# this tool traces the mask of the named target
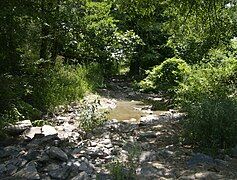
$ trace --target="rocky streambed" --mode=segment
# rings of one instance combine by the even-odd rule
[[[37,127],[33,127],[30,121],[26,121],[18,123],[18,133],[21,138],[15,139],[1,144],[0,151],[0,179],[43,179],[47,180],[56,179],[67,179],[80,180],[99,179],[103,180],[116,179],[139,179],[143,180],[156,179],[237,179],[237,163],[236,154],[229,156],[221,156],[216,158],[200,153],[194,153],[192,148],[186,145],[180,143],[180,134],[182,130],[180,124],[186,116],[173,110],[155,112],[150,105],[137,103],[141,97],[148,99],[153,98],[154,100],[163,101],[161,98],[153,94],[144,94],[139,92],[135,92],[127,86],[121,83],[116,82],[113,90],[101,90],[100,105],[100,109],[112,109],[118,117],[122,117],[122,119],[115,119],[114,115],[110,113],[110,119],[87,133],[78,127],[80,112],[80,107],[77,103],[73,103],[66,108],[59,108],[59,113],[46,117],[47,124]],[[90,102],[98,95],[91,95],[84,99]],[[128,102],[124,108],[119,106],[119,102]],[[130,112],[139,113],[134,118]],[[119,115],[117,113],[127,112],[124,109],[128,111],[127,116],[126,113]]]

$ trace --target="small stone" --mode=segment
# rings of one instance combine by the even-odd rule
[[[89,180],[89,177],[87,173],[86,172],[82,172],[80,173],[76,176],[71,179],[72,180]]]
[[[42,127],[31,127],[31,128],[25,131],[24,132],[24,136],[27,140],[27,138],[33,139],[36,133],[37,134],[41,134],[42,133],[41,128]]]
[[[237,158],[237,145],[233,148],[232,152],[232,156],[236,158]]]
[[[142,163],[154,161],[156,160],[156,155],[154,151],[145,151],[143,152],[142,152],[139,158],[139,162]]]
[[[10,157],[8,156],[13,157],[14,157],[18,156],[21,151],[22,150],[18,147],[12,146],[8,146],[4,148],[3,152],[3,154],[4,152],[3,157]]]
[[[97,142],[91,141],[90,144],[91,147],[95,147],[97,144]]]
[[[66,121],[63,125],[64,130],[67,132],[71,132],[75,130],[76,129],[78,128],[76,127],[75,126],[70,124],[67,122]]]
[[[12,164],[8,164],[6,167],[6,173],[11,175],[17,172],[18,168],[18,167]]]
[[[89,174],[91,174],[94,170],[94,166],[89,162],[85,160],[81,162],[78,162],[78,161],[74,163],[74,167],[75,165],[79,171],[84,171]]]
[[[68,175],[69,177],[70,171],[71,171],[69,166],[66,166],[64,167],[50,171],[49,174],[52,178],[58,179],[62,180],[67,179]]]
[[[105,139],[99,142],[102,144],[106,144],[104,145],[108,144],[111,144],[111,140],[109,139]]]
[[[5,173],[7,170],[5,165],[4,164],[0,164],[0,178],[1,176],[1,175]]]
[[[22,169],[13,175],[16,178],[33,179],[31,180],[36,179],[40,179],[40,177],[35,166],[35,163],[33,162],[31,162],[27,164],[25,168]]]
[[[54,171],[61,168],[60,167],[60,166],[54,163],[50,164],[44,168],[44,171],[47,172]]]
[[[162,149],[157,151],[157,155],[158,155],[164,158],[168,158],[174,154],[174,152],[166,149]]]
[[[146,131],[148,132],[144,132],[140,134],[139,138],[142,138],[140,139],[145,138],[156,138],[157,137],[156,132],[150,131]]]
[[[16,134],[21,133],[27,129],[33,126],[32,125],[32,124],[30,120],[22,120],[24,121],[19,121],[14,124],[16,125],[10,124],[7,126],[3,128],[10,133]]]
[[[201,172],[197,173],[194,175],[196,179],[199,179],[212,180],[220,179],[221,177],[222,176],[218,176],[216,173],[212,172],[207,172],[209,171],[205,172]]]
[[[70,118],[68,117],[59,116],[55,118],[57,119],[56,120],[60,121],[61,123],[61,121],[64,122],[69,121]]]
[[[26,157],[27,160],[31,160],[30,161],[35,159],[38,158],[41,153],[39,150],[31,149],[30,149],[27,154]]]
[[[54,135],[58,133],[57,132],[56,129],[52,126],[48,125],[44,125],[42,128],[42,134],[44,134],[46,136],[50,135]]]
[[[193,155],[187,163],[189,167],[194,167],[202,164],[211,165],[215,165],[215,162],[213,158],[207,155],[200,153],[196,153],[198,154]]]
[[[60,149],[61,148],[55,147],[54,146],[50,148],[49,152],[49,156],[52,158],[58,159],[63,161],[67,161],[68,159],[68,158],[67,154]]]

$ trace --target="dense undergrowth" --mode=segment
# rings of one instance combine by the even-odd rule
[[[202,63],[194,65],[187,65],[184,60],[176,59],[169,59],[163,62],[161,65],[154,67],[152,71],[149,71],[147,78],[140,82],[140,86],[145,90],[152,90],[157,92],[162,91],[166,94],[170,94],[170,96],[174,101],[176,108],[187,113],[188,117],[184,124],[183,139],[185,143],[189,143],[204,150],[205,149],[212,153],[217,153],[219,149],[228,149],[234,146],[237,142],[237,74],[237,60],[232,52],[215,50],[210,52],[210,54],[204,59]],[[228,56],[225,54],[232,54]]]
[[[82,98],[86,93],[94,90],[99,86],[103,85],[103,77],[99,70],[100,68],[98,64],[82,65],[64,65],[59,63],[54,67],[50,68],[38,69],[33,72],[27,72],[32,74],[29,76],[7,76],[1,77],[1,81],[5,83],[1,83],[1,99],[0,106],[1,117],[0,124],[2,128],[6,123],[24,119],[29,119],[33,120],[40,119],[42,115],[48,112],[53,112],[55,107],[59,105],[64,105],[68,104],[73,101],[76,101]],[[92,76],[92,72],[97,71],[97,76]]]

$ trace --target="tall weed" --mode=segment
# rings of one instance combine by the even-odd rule
[[[229,58],[217,65],[207,64],[193,68],[191,73],[187,81],[181,83],[177,92],[177,101],[182,110],[188,113],[188,120],[185,126],[185,138],[200,147],[205,148],[212,148],[216,150],[219,148],[228,148],[235,145],[237,142],[237,99],[236,95],[237,89],[237,59]]]

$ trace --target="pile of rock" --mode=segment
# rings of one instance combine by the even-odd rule
[[[33,127],[31,121],[25,121],[6,127],[13,133],[13,129],[20,129],[17,133],[21,132],[23,138],[16,144],[0,147],[0,179],[43,179],[47,180],[54,179],[71,179],[76,180],[97,179],[106,180],[113,179],[114,175],[110,172],[114,162],[119,162],[124,165],[123,173],[129,173],[129,165],[138,179],[212,179],[236,177],[236,174],[223,175],[222,171],[226,168],[228,173],[229,164],[227,160],[214,159],[209,156],[201,154],[192,154],[187,150],[183,149],[179,143],[175,144],[175,139],[176,127],[179,119],[181,119],[186,115],[175,112],[169,112],[157,117],[151,117],[147,116],[138,121],[133,122],[112,120],[106,122],[101,126],[96,128],[92,131],[87,133],[78,128],[77,115],[77,111],[70,107],[68,111],[47,120],[50,125],[44,125],[41,127]]]

